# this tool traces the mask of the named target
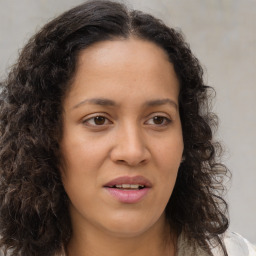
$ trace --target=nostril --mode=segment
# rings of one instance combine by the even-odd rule
[[[117,160],[116,162],[121,164],[125,164],[127,162],[124,160]]]
[[[133,160],[135,161],[132,161],[120,160],[114,161],[118,164],[123,164],[131,166],[142,165],[147,163],[147,159],[144,159],[140,161]]]

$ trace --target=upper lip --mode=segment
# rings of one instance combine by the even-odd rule
[[[123,176],[114,179],[110,181],[106,184],[105,183],[104,187],[109,187],[117,185],[128,184],[133,184],[142,185],[146,187],[152,187],[152,183],[146,178],[142,176],[136,176],[132,177],[128,176]]]

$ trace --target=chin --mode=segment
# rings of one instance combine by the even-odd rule
[[[122,238],[122,237],[126,237],[126,238],[139,236],[144,233],[157,226],[161,223],[161,216],[157,218],[152,218],[147,220],[146,216],[145,215],[141,216],[137,216],[127,215],[129,216],[124,216],[117,218],[111,220],[105,228],[110,233],[114,236]]]
[[[137,237],[145,233],[149,228],[141,227],[137,227],[133,228],[129,227],[124,227],[117,229],[113,229],[113,227],[110,228],[112,229],[108,229],[108,232],[111,236],[119,238],[132,238]]]

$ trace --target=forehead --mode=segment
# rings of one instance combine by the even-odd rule
[[[71,96],[82,97],[93,97],[97,94],[104,98],[110,98],[115,97],[115,102],[118,97],[121,102],[122,97],[131,96],[130,99],[143,95],[148,96],[147,100],[156,94],[161,98],[166,98],[166,94],[172,94],[176,99],[179,89],[179,83],[172,64],[169,60],[168,56],[164,50],[152,42],[134,38],[121,39],[96,43],[87,48],[80,53],[78,60],[76,72],[72,83],[70,92]]]
[[[101,74],[98,69],[100,68],[105,71],[115,69],[116,71],[120,70],[124,71],[125,68],[129,68],[130,71],[135,70],[139,67],[140,71],[160,71],[163,67],[166,72],[170,67],[170,62],[168,56],[165,51],[154,43],[150,41],[134,38],[130,38],[128,39],[123,39],[109,40],[96,43],[90,46],[81,52],[78,59],[77,72],[82,68],[84,72],[85,71],[95,71],[99,75]]]
[[[103,58],[103,56],[106,56],[106,60],[109,53],[114,54],[112,56],[115,60],[115,57],[121,57],[130,55],[134,58],[139,59],[139,57],[143,55],[145,56],[153,56],[162,58],[167,61],[169,61],[168,56],[164,49],[163,49],[153,42],[143,39],[132,37],[128,38],[118,38],[110,40],[102,41],[93,44],[81,51],[79,61],[85,61],[82,55],[86,55],[88,57],[93,57],[93,59],[97,59],[98,57]]]

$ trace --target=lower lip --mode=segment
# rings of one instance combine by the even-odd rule
[[[110,194],[112,196],[119,201],[123,203],[130,203],[130,204],[139,202],[140,201],[146,196],[149,191],[149,188],[146,188],[138,190],[126,190],[118,189],[114,188],[106,187],[107,190]]]

